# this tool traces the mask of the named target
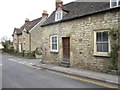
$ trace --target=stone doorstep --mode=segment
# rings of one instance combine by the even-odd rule
[[[45,64],[43,65],[32,65],[35,66],[45,69],[53,71],[67,74],[72,75],[79,76],[85,78],[87,78],[100,81],[111,83],[116,84],[120,84],[118,81],[109,80],[105,78],[99,77],[94,76],[96,75],[90,74],[92,75],[87,75],[84,73],[85,74],[81,73],[75,73],[68,71],[70,70],[65,71],[64,69],[64,72],[62,67],[61,71],[59,68],[58,70],[58,66],[56,70],[55,67],[49,67]]]

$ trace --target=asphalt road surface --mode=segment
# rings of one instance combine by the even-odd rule
[[[21,64],[17,62],[12,61],[9,59],[13,59],[16,60],[17,58],[13,56],[6,55],[2,55],[2,59],[1,59],[2,61],[0,61],[0,68],[2,67],[2,88],[106,88],[106,87],[90,83],[79,80],[74,79],[67,77],[66,78],[63,74],[54,72],[47,70],[40,68],[42,69],[36,69],[23,64]],[[1,57],[1,53],[0,55]],[[2,62],[2,65],[1,63]]]

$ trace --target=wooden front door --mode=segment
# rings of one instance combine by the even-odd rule
[[[62,37],[63,45],[63,60],[69,60],[70,58],[70,37],[64,37],[63,39]]]

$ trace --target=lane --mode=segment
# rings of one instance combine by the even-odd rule
[[[2,73],[3,71],[2,78],[3,78],[2,83],[3,83],[2,86],[4,88],[105,88],[105,87],[89,83],[90,82],[86,82],[75,79],[69,77],[65,77],[64,75],[53,73],[53,72],[42,69],[35,69],[19,63],[17,62],[11,61],[7,59],[13,59],[13,60],[17,59],[16,57],[6,56],[8,55],[3,55],[3,64]]]

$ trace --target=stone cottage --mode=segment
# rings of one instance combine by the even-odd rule
[[[15,28],[13,34],[13,42],[14,48],[16,51],[23,52],[23,51],[27,53],[29,53],[33,51],[38,47],[40,47],[40,45],[41,41],[37,39],[41,39],[41,35],[40,31],[41,33],[41,28],[37,28],[40,27],[41,24],[45,21],[48,16],[48,15],[47,11],[43,11],[42,16],[42,17],[36,19],[31,21],[28,19],[25,20],[25,24],[19,29]]]
[[[43,58],[43,63],[57,64],[67,66],[79,67],[93,70],[102,71],[107,69],[111,64],[109,52],[111,51],[111,39],[109,35],[108,34],[109,29],[116,28],[118,29],[118,27],[120,24],[120,1],[115,4],[111,1],[112,2],[73,2],[63,5],[63,2],[59,0],[56,0],[56,8],[55,10],[41,26],[43,30],[42,33],[42,45],[43,54],[42,52]]]
[[[20,29],[16,28],[14,28],[14,31],[12,37],[13,35],[13,42],[14,50],[17,51],[21,52],[22,47],[21,46],[22,38],[21,40],[22,35],[22,31]]]
[[[42,42],[41,44],[42,39],[42,35],[41,31],[42,33],[42,28],[40,27],[42,23],[43,25],[43,22],[45,22],[48,16],[48,15],[47,11],[44,10],[42,14],[42,16],[40,22],[37,23],[29,32],[31,36],[31,51],[33,51],[37,48],[41,48],[42,46]]]
[[[27,53],[27,52],[31,52],[31,36],[30,31],[35,25],[41,21],[41,18],[36,19],[31,21],[30,22],[28,18],[27,20],[26,18],[25,23],[21,28],[22,34],[22,50]]]

